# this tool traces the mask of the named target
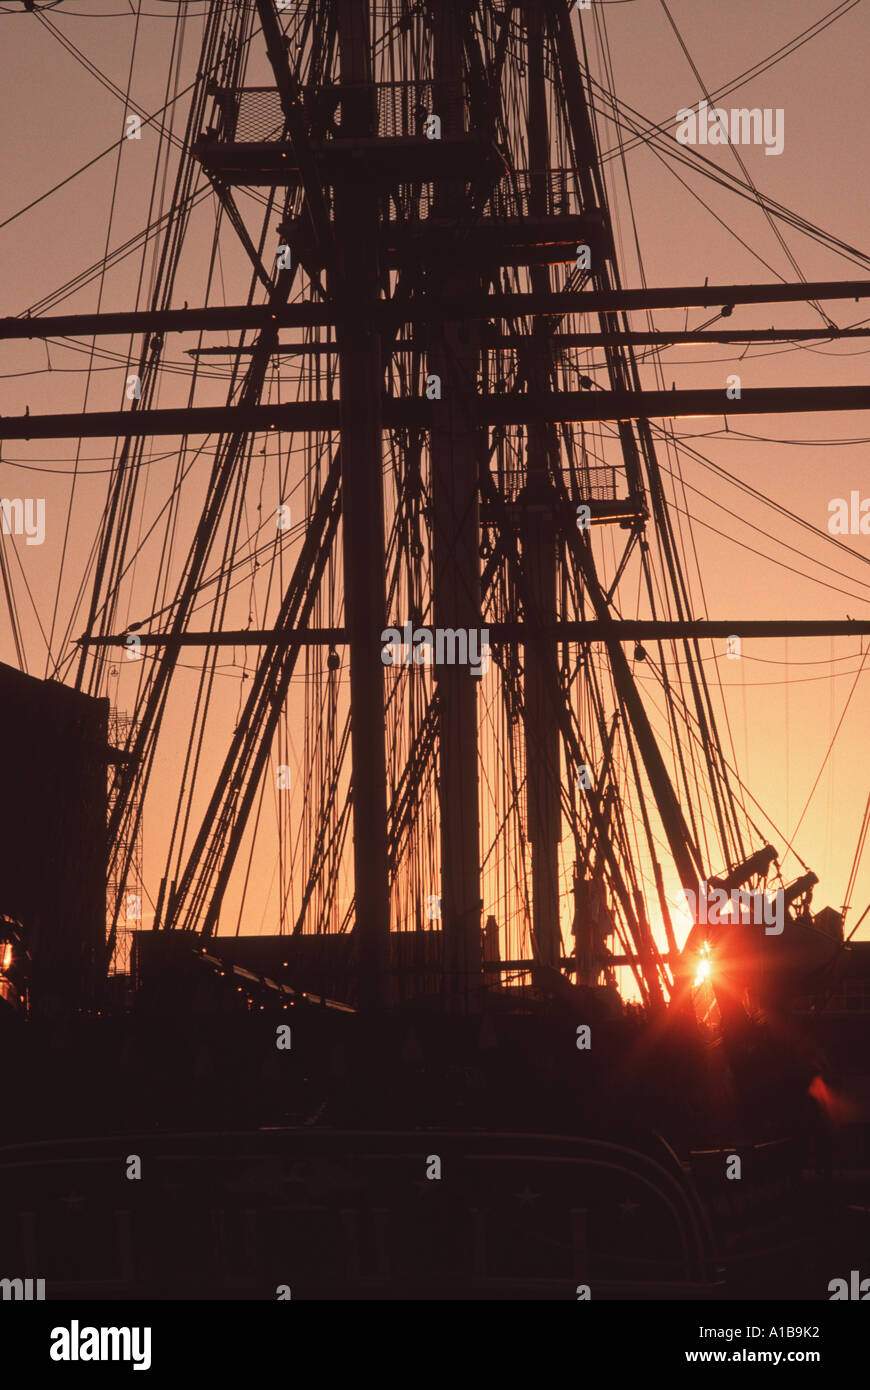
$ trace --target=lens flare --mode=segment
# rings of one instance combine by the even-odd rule
[[[712,961],[710,957],[710,946],[705,942],[701,948],[697,971],[693,982],[695,988],[699,987],[710,980],[712,973]]]

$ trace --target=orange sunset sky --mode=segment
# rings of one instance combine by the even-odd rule
[[[0,184],[1,315],[40,312],[41,301],[148,223],[158,139],[153,129],[97,160],[122,135],[126,84],[139,107],[153,113],[194,78],[206,5],[189,4],[182,40],[176,33],[176,5],[157,0],[72,0],[38,16],[1,2],[3,178]],[[870,535],[827,536],[830,501],[870,495],[870,413],[845,413],[740,417],[726,433],[722,419],[675,420],[676,435],[730,478],[690,454],[661,451],[662,467],[682,474],[671,501],[691,513],[680,532],[698,555],[692,591],[698,617],[870,618]],[[721,104],[783,109],[785,139],[779,156],[751,146],[738,151],[759,190],[867,257],[870,253],[870,122],[866,117],[870,1],[834,6],[831,0],[670,0],[669,7],[708,91],[721,89],[830,11],[834,21],[786,58],[723,99]],[[813,906],[842,905],[868,791],[867,737],[870,685],[860,639],[744,640],[741,660],[727,660],[724,641],[705,646],[707,679],[721,690],[740,775],[781,833],[767,832],[778,848],[797,831],[795,847],[820,878]],[[870,278],[867,261],[837,253],[780,221],[774,229],[759,207],[633,141],[626,150],[600,103],[599,135],[624,286],[763,282],[807,280]],[[79,591],[106,496],[112,441],[85,439],[77,456],[77,440],[9,442],[2,447],[0,497],[45,497],[48,525],[44,546],[3,538],[18,596],[29,672],[49,675],[85,622]],[[649,121],[675,128],[677,110],[697,104],[703,93],[658,0],[610,0],[584,21],[593,78]],[[727,375],[738,372],[744,387],[867,384],[870,407],[870,339],[752,346],[673,346],[660,352],[662,385],[724,390]],[[123,361],[97,358],[89,378],[87,354],[40,341],[0,343],[0,415],[121,408],[126,374]],[[148,254],[140,291],[136,256],[51,305],[51,313],[131,308],[146,301],[153,258]],[[194,211],[173,304],[201,303],[214,223],[213,197]],[[169,774],[153,786],[144,827],[144,899],[153,901],[163,864]],[[278,930],[274,857],[258,860],[244,931]],[[736,308],[727,327],[813,327],[820,315],[810,304]],[[243,260],[226,235],[209,303],[242,303],[248,286]],[[146,506],[157,510],[173,471],[172,439],[153,441]],[[218,684],[230,720],[240,701],[245,652],[226,651]],[[699,327],[714,313],[693,309],[631,315],[633,328]],[[843,328],[870,321],[868,302],[832,301],[822,307]],[[180,528],[191,527],[203,496],[208,456],[192,471]],[[121,661],[109,695],[121,710],[131,707],[135,675]],[[870,861],[859,872],[846,931],[870,900]],[[4,605],[0,605],[0,660],[18,665]],[[157,405],[185,401],[186,378],[169,376]],[[294,767],[302,753],[302,729],[290,722],[284,758]],[[192,338],[173,338],[168,359],[189,366]],[[705,153],[724,169],[737,171],[733,149],[711,146]],[[184,95],[170,108],[172,130],[182,133],[189,99]],[[260,45],[247,84],[270,81]],[[126,622],[145,617],[132,580]],[[120,99],[83,66],[82,56],[120,89]],[[92,166],[45,199],[41,196],[93,158]],[[647,388],[659,383],[651,358],[642,370]],[[100,339],[100,344],[124,355],[127,339]],[[778,505],[819,530],[821,536],[780,514]],[[787,880],[801,870],[791,855],[782,862]],[[641,689],[655,695],[658,687],[638,668]],[[762,497],[753,500],[731,480],[750,484]],[[821,776],[820,768],[841,716],[841,726]],[[564,924],[570,920],[566,858]]]

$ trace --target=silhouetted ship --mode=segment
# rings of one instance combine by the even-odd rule
[[[867,297],[870,282],[624,290],[620,282],[598,139],[600,105],[581,42],[581,13],[561,0],[530,4],[217,1],[209,6],[174,188],[166,197],[149,297],[128,311],[6,318],[2,336],[136,342],[108,355],[127,382],[120,411],[0,419],[3,440],[103,436],[118,440],[73,644],[59,649],[49,681],[0,667],[0,755],[6,816],[0,851],[0,1036],[3,1054],[0,1275],[45,1278],[49,1297],[825,1297],[830,1274],[853,1266],[870,1205],[859,1082],[867,1080],[868,943],[845,942],[843,913],[812,908],[813,872],[787,880],[722,742],[701,645],[797,631],[867,633],[868,623],[700,622],[659,458],[668,416],[828,407],[827,393],[644,391],[638,345],[753,340],[760,330],[632,332],[631,310]],[[175,333],[196,335],[187,359],[169,356]],[[159,436],[175,462],[157,471]]]

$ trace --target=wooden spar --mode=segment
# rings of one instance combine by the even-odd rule
[[[562,833],[560,733],[556,710],[561,699],[556,644],[546,638],[528,643],[523,668],[523,724],[527,786],[527,834],[531,847],[532,891],[532,923],[536,954],[542,963],[556,968],[562,948],[559,905],[558,851]],[[517,504],[518,508],[524,582],[522,592],[530,627],[545,632],[556,619],[558,531],[549,469],[558,458],[560,446],[552,424],[531,419],[526,430],[526,482]],[[537,6],[527,6],[523,15],[528,73],[527,135],[531,176],[529,211],[533,217],[547,215],[547,167],[550,150],[542,16]],[[552,382],[552,351],[547,321],[536,319],[524,347],[536,344],[539,351],[519,355],[519,366],[535,391],[542,391]],[[535,293],[550,291],[550,267],[532,264],[528,273]]]
[[[750,416],[757,414],[865,410],[870,406],[870,386],[744,389],[740,400],[728,400],[724,390],[548,392],[511,395],[489,394],[474,397],[473,416],[477,425],[521,425],[529,422],[608,421],[633,419]],[[252,432],[340,429],[340,403],[336,401],[308,401],[277,405],[240,405],[0,417],[0,439],[91,438],[175,435],[193,436],[238,430]],[[440,402],[411,398],[385,398],[381,410],[384,428],[433,428]]]
[[[386,1004],[390,910],[387,835],[387,786],[384,709],[384,672],[378,639],[386,621],[381,410],[383,386],[381,342],[372,318],[379,296],[378,205],[375,190],[367,185],[364,174],[335,187],[336,266],[329,278],[329,293],[344,302],[353,299],[356,313],[338,328],[339,356],[344,597],[350,652],[351,737],[353,765],[352,797],[356,951],[359,970],[359,1003],[362,1010],[379,1010]],[[369,136],[374,117],[368,0],[338,0],[337,23],[341,81],[354,95],[345,102],[341,137]]]
[[[849,339],[870,337],[870,328],[835,328],[822,326],[810,329],[716,330],[634,332],[551,333],[548,337],[547,350],[599,346],[666,346],[689,343],[738,344],[760,342],[767,343]],[[504,333],[482,330],[481,346],[487,348],[521,348],[526,351],[535,351],[534,339],[528,334]],[[274,347],[273,355],[300,356],[336,354],[338,350],[336,343],[281,342]],[[194,357],[222,356],[229,357],[249,355],[255,350],[253,344],[238,346],[211,346],[186,349],[187,355]],[[394,351],[424,351],[430,342],[427,338],[397,338],[394,343]]]
[[[438,380],[429,444],[432,521],[433,619],[438,628],[473,630],[481,627],[481,603],[478,462],[479,455],[475,385],[479,363],[478,324],[467,324],[461,313],[435,331],[424,369]],[[440,906],[444,948],[444,989],[447,1008],[457,1015],[478,1011],[481,998],[482,931],[478,746],[478,681],[467,666],[442,665],[437,672],[441,878]],[[462,135],[464,102],[462,26],[470,22],[463,5],[440,5],[433,16],[433,100],[444,140]],[[455,304],[481,295],[480,274],[461,257],[450,255],[427,264],[428,278]],[[443,179],[435,191],[435,215],[459,223],[468,217],[467,194],[463,179]]]
[[[548,635],[562,641],[582,643],[606,641],[612,636],[621,641],[725,638],[735,635],[747,638],[840,636],[845,637],[870,635],[870,619],[822,620],[689,620],[683,621],[615,619],[605,624],[598,621],[561,621],[554,624]],[[78,639],[78,645],[85,647],[125,646],[134,630],[142,647],[176,644],[180,646],[258,646],[273,643],[295,643],[301,646],[330,646],[347,643],[347,629],[342,627],[308,628],[289,634],[279,634],[273,629],[240,629],[221,631],[190,631],[180,634],[138,632],[138,627],[121,634]],[[527,640],[525,623],[489,622],[486,629],[491,644],[539,639],[539,631],[533,627]]]
[[[724,285],[695,287],[633,288],[602,291],[551,292],[544,294],[495,294],[475,300],[448,300],[424,295],[398,308],[384,300],[376,312],[377,321],[393,325],[398,322],[431,321],[450,316],[486,319],[576,313],[698,307],[710,308],[754,304],[864,299],[870,297],[870,280],[783,284]],[[256,331],[271,319],[280,327],[326,326],[338,323],[354,312],[354,305],[332,300],[322,303],[296,303],[273,311],[267,306],[230,306],[13,317],[0,317],[0,339],[19,339],[153,333],[246,330]]]

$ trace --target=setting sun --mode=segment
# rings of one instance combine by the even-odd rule
[[[698,963],[698,968],[693,983],[695,988],[699,987],[706,982],[709,982],[712,974],[712,961],[710,958],[710,950],[709,945],[705,942],[701,949],[701,957]]]

